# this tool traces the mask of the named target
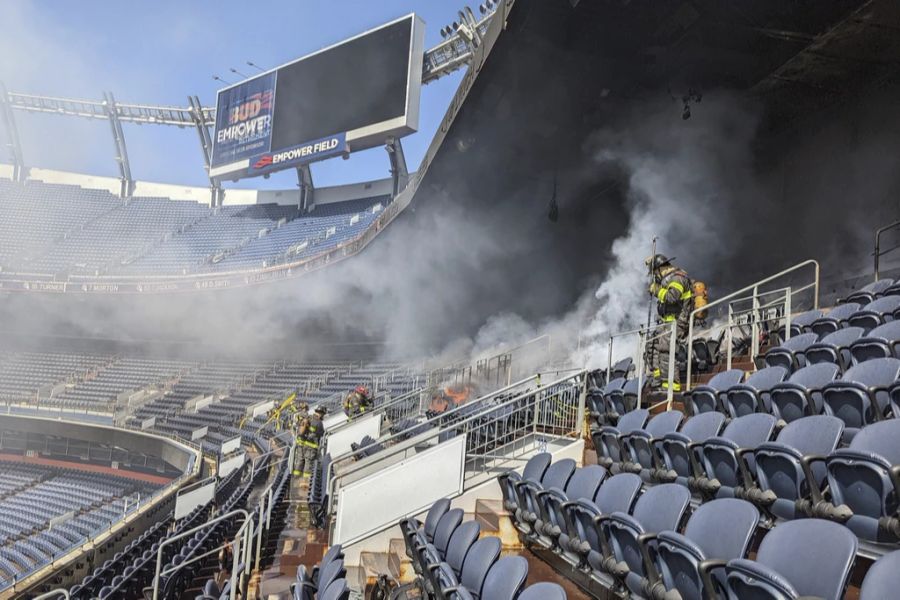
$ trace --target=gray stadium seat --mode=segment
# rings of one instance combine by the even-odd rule
[[[859,600],[882,600],[895,597],[900,589],[900,550],[896,550],[881,557],[870,567],[860,588],[859,595]]]
[[[739,452],[747,452],[772,438],[777,419],[771,414],[757,413],[744,416],[731,421],[720,436],[708,439],[699,446],[701,472],[693,481],[695,489],[706,496],[719,498],[735,496],[736,488],[752,486],[752,482],[744,468],[745,461],[739,456]],[[747,466],[750,473],[755,469],[752,454],[747,457]]]
[[[870,283],[859,289],[849,294],[846,298],[841,301],[842,303],[851,302],[856,302],[861,304],[865,304],[873,301],[878,298],[894,284],[894,281],[890,279],[882,279]]]
[[[769,350],[765,354],[764,361],[766,366],[781,366],[792,372],[805,366],[806,364],[804,353],[807,348],[818,341],[819,336],[814,333],[804,333],[791,338],[780,345]]]
[[[807,364],[815,364],[826,362],[837,364],[843,373],[853,365],[853,358],[850,351],[850,346],[864,334],[864,329],[857,327],[846,327],[826,335],[817,342],[808,347],[805,353]]]
[[[709,573],[700,566],[706,561],[726,561],[745,557],[749,550],[760,519],[759,510],[747,501],[736,499],[717,499],[699,506],[690,517],[683,534],[673,530],[662,531],[656,537],[656,553],[659,566],[658,572],[652,560],[648,563],[651,580],[648,587],[655,590],[661,596],[668,592],[677,592],[682,600],[704,600],[709,597],[716,597],[718,590],[714,577],[719,573]]]
[[[859,310],[851,315],[848,319],[849,326],[857,326],[862,328],[867,332],[887,322],[894,320],[896,313],[900,312],[900,296],[887,296],[873,301],[865,305]]]
[[[699,385],[684,394],[688,414],[695,415],[706,412],[717,411],[721,405],[720,398],[722,392],[735,385],[740,384],[745,374],[741,369],[732,369],[715,374],[708,383]]]
[[[783,367],[776,366],[762,369],[750,375],[744,383],[732,386],[726,390],[723,401],[726,412],[732,419],[758,412],[768,412],[771,406],[769,393],[773,386],[785,380],[789,375],[789,371]]]
[[[770,389],[771,412],[783,422],[789,423],[802,417],[821,413],[823,408],[822,389],[840,376],[840,369],[836,364],[828,363],[821,363],[805,367],[794,372],[787,381],[775,385]]]
[[[561,459],[551,464],[545,472],[540,481],[532,479],[525,479],[516,485],[516,489],[519,496],[519,509],[514,516],[514,523],[527,534],[533,533],[533,528],[536,522],[541,516],[541,504],[538,495],[541,491],[554,488],[565,489],[576,468],[576,462],[572,459]]]
[[[697,415],[687,420],[679,432],[672,432],[665,435],[656,446],[661,455],[662,463],[654,478],[661,482],[676,482],[687,487],[689,478],[693,476],[696,459],[696,452],[691,448],[692,444],[701,443],[712,437],[719,435],[725,423],[725,415],[719,412],[706,412]]]
[[[821,337],[847,326],[849,317],[858,311],[863,305],[856,302],[849,302],[835,307],[824,316],[814,321],[810,326],[811,331],[817,334]]]
[[[754,449],[755,467],[757,486],[745,492],[745,497],[781,519],[793,519],[811,514],[813,505],[821,499],[811,497],[811,490],[819,489],[826,476],[824,460],[819,460],[832,452],[841,441],[844,424],[837,418],[824,415],[804,417],[791,422],[780,431],[775,441],[762,443]],[[813,481],[808,481],[811,474]]]
[[[518,600],[567,600],[567,596],[565,591],[560,585],[549,582],[540,582],[529,586],[518,596]]]
[[[853,342],[850,348],[850,353],[857,364],[873,358],[893,357],[900,358],[900,320],[895,320],[876,327],[867,334]]]
[[[725,584],[728,599],[753,600],[785,600],[803,597],[816,597],[825,600],[841,600],[847,587],[850,570],[854,561],[858,545],[856,537],[847,529],[831,522],[818,519],[801,519],[780,524],[774,528],[764,537],[754,560],[740,559],[729,560],[726,567]]]
[[[859,430],[866,425],[882,419],[890,401],[888,390],[900,376],[900,359],[892,358],[878,358],[861,363],[848,370],[841,379],[827,384],[822,391],[825,413],[839,418],[845,423],[844,440],[847,444]]]
[[[648,420],[650,412],[646,409],[637,409],[623,414],[616,426],[607,425],[591,433],[597,453],[598,464],[607,468],[611,465],[622,461],[622,449],[619,443],[620,436],[643,428]]]
[[[509,471],[498,476],[498,481],[500,485],[503,498],[504,508],[513,515],[519,509],[518,500],[519,496],[515,485],[525,479],[540,481],[544,473],[549,466],[552,458],[549,453],[544,452],[535,455],[529,459],[524,468],[521,477],[516,471]]]
[[[558,538],[567,528],[564,504],[580,500],[592,501],[608,474],[606,469],[598,465],[589,465],[577,469],[569,480],[565,490],[553,488],[539,492],[538,496],[542,504],[543,514],[535,525],[535,531],[551,540],[553,546],[556,546]]]
[[[621,466],[621,470],[639,473],[644,472],[649,478],[649,473],[659,467],[656,457],[656,445],[664,435],[677,431],[684,418],[683,412],[675,410],[669,410],[653,416],[644,428],[620,436],[620,445],[624,452],[623,458],[625,462]]]

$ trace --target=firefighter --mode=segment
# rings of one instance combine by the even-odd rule
[[[675,323],[676,331],[676,348],[671,347],[670,329],[666,328],[657,330],[655,339],[648,349],[650,354],[649,365],[651,372],[651,386],[668,389],[668,380],[663,377],[668,371],[670,352],[675,352],[678,345],[684,342],[687,336],[689,317],[694,308],[693,293],[693,283],[686,272],[674,265],[671,259],[659,253],[646,259],[645,263],[653,277],[649,291],[656,299],[658,320],[662,323]],[[680,369],[675,368],[673,380],[673,391],[680,391]]]
[[[296,439],[297,448],[296,452],[297,458],[295,459],[296,467],[292,474],[296,476],[309,477],[311,473],[319,454],[319,447],[324,431],[322,419],[326,411],[323,406],[317,406],[312,416],[309,415],[305,405],[301,405],[303,410],[298,415]]]
[[[346,415],[351,419],[366,412],[372,408],[372,402],[369,391],[365,386],[360,385],[350,392],[345,399],[343,407]]]

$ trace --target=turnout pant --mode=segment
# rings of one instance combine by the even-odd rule
[[[676,344],[674,348],[671,347],[671,330],[667,328],[660,328],[655,332],[658,337],[648,344],[647,351],[649,355],[648,365],[652,376],[664,381],[667,380],[670,357],[670,353],[677,351],[677,347],[685,342],[688,334],[688,321],[692,307],[691,303],[686,305],[676,319]],[[673,379],[673,383],[680,383],[680,370],[676,364]]]
[[[314,469],[315,463],[318,457],[318,448],[315,448],[301,444],[297,446],[295,454],[295,466],[294,471],[299,473],[302,477],[309,477]]]

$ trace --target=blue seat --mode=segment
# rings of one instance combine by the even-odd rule
[[[806,333],[792,337],[778,346],[770,349],[765,355],[764,360],[766,366],[781,366],[792,372],[805,366],[806,362],[804,354],[807,348],[818,341],[818,335],[814,333]]]
[[[586,500],[571,501],[563,505],[566,515],[567,531],[559,535],[558,546],[581,566],[591,563],[599,564],[602,549],[593,523],[598,517],[616,512],[629,512],[641,490],[642,482],[639,476],[629,473],[621,473],[608,478],[601,485],[592,501]]]
[[[610,379],[618,378],[619,377],[626,378],[632,369],[633,364],[633,360],[630,356],[617,361],[611,368]]]
[[[732,386],[726,390],[723,401],[726,412],[732,419],[758,412],[769,412],[771,406],[769,392],[773,386],[784,381],[789,375],[789,371],[783,367],[776,366],[762,369],[750,375],[744,383]]]
[[[597,455],[598,464],[608,468],[614,464],[622,462],[623,455],[619,440],[620,436],[644,428],[649,418],[649,411],[645,409],[637,409],[622,415],[616,426],[606,425],[591,433]]]
[[[688,489],[675,484],[661,484],[650,488],[639,497],[631,513],[619,512],[600,518],[595,522],[603,550],[602,570],[615,578],[635,594],[642,594],[642,585],[647,576],[644,567],[644,550],[642,550],[640,538],[648,534],[657,534],[662,531],[679,530],[690,504],[691,495]]]
[[[720,398],[725,390],[740,383],[744,379],[745,372],[739,369],[731,369],[717,374],[710,379],[708,383],[694,387],[683,395],[688,414],[695,415],[707,412],[713,412],[719,410],[721,403]]]
[[[728,599],[753,600],[793,600],[804,596],[820,598],[824,600],[842,600],[858,546],[857,538],[848,530],[834,523],[818,519],[800,519],[777,525],[764,537],[754,560],[742,559],[729,560],[725,568],[725,587]]]
[[[650,419],[645,427],[620,436],[619,444],[623,451],[623,462],[621,469],[628,472],[643,473],[649,482],[650,473],[659,468],[656,445],[664,435],[677,431],[684,417],[682,411],[670,410],[655,415]]]
[[[860,587],[859,600],[882,600],[895,597],[900,589],[900,549],[880,557],[869,569]]]
[[[753,485],[750,475],[756,467],[751,453],[761,444],[770,440],[775,429],[776,419],[773,414],[755,413],[734,419],[726,427],[721,436],[710,438],[698,447],[700,458],[699,465],[703,471],[695,476],[692,488],[705,496],[718,498],[735,497],[736,488],[741,487],[745,489]]]
[[[527,534],[535,533],[533,527],[542,514],[541,504],[537,493],[554,488],[565,489],[576,468],[576,462],[572,459],[562,459],[553,463],[548,467],[540,481],[532,479],[525,479],[516,485],[516,490],[519,495],[519,509],[514,516],[514,522],[520,530]]]
[[[524,468],[521,477],[516,471],[509,471],[497,477],[500,485],[503,498],[503,504],[505,509],[513,515],[518,509],[518,494],[516,490],[516,484],[520,482],[524,479],[529,479],[540,481],[549,466],[552,459],[551,453],[543,452],[530,457]]]
[[[897,518],[897,512],[900,507],[900,489],[896,488],[893,470],[900,464],[900,419],[890,419],[868,425],[860,430],[848,447],[835,450],[826,459],[827,480],[831,496],[831,505],[821,504],[816,514],[843,523],[860,538],[873,541],[894,543],[900,540],[900,525]]]
[[[840,376],[840,369],[836,364],[828,363],[820,363],[805,367],[794,372],[787,381],[775,385],[770,389],[771,412],[782,421],[788,423],[802,417],[821,413],[823,409],[822,390],[826,385]]]
[[[841,300],[842,303],[851,302],[856,302],[862,304],[869,303],[882,296],[882,294],[892,287],[894,281],[890,279],[882,279],[868,284],[858,290],[850,293],[845,299]]]
[[[616,422],[623,415],[636,408],[640,381],[636,378],[628,380],[625,380],[621,387],[611,387],[605,394],[605,399],[607,406],[607,422]],[[646,386],[647,382],[643,381],[643,385]],[[620,381],[617,379],[612,382]]]
[[[350,596],[350,590],[344,577],[333,581],[321,592],[317,596],[317,600],[348,600]]]
[[[422,572],[428,589],[433,591],[440,586],[438,571],[442,563],[448,564],[458,578],[461,572],[465,557],[480,535],[480,524],[476,521],[468,521],[459,525],[452,534],[445,550],[441,551],[437,545],[431,544],[427,546],[422,556]]]
[[[661,459],[661,464],[654,477],[659,482],[674,482],[684,486],[688,486],[688,480],[694,475],[696,463],[698,459],[696,449],[697,445],[712,437],[719,435],[725,423],[725,415],[719,412],[704,412],[688,419],[683,426],[680,431],[667,433],[656,445]]]
[[[600,415],[597,421],[598,426],[608,423],[614,423],[622,413],[618,413],[616,404],[624,402],[621,391],[626,382],[625,377],[614,377],[609,380],[600,392],[602,400],[597,408]]]
[[[499,557],[501,549],[500,539],[495,537],[486,537],[479,540],[469,549],[458,577],[448,563],[442,563],[438,570],[436,579],[438,584],[434,591],[436,596],[441,600],[448,600],[451,596],[452,590],[461,589],[471,590],[475,595],[480,597],[487,573]]]
[[[457,508],[448,511],[441,517],[434,531],[433,543],[439,549],[442,554],[446,551],[446,548],[453,533],[459,526],[464,516],[463,509]],[[427,539],[423,532],[418,532],[414,539],[412,553],[413,565],[416,572],[420,574],[423,572],[425,559],[424,556],[428,547],[432,542]]]
[[[486,600],[515,600],[524,586],[528,573],[528,561],[522,556],[508,556],[496,561],[487,573],[480,597]]]
[[[837,364],[843,373],[853,365],[853,358],[850,351],[850,346],[864,334],[864,329],[857,327],[847,327],[825,335],[822,339],[807,348],[805,355],[808,364],[829,363]]]
[[[848,325],[848,321],[849,317],[857,312],[863,306],[859,303],[855,302],[849,302],[835,307],[824,316],[814,321],[810,326],[812,332],[818,334],[821,338]]]
[[[745,491],[745,497],[777,517],[784,519],[793,519],[812,514],[812,506],[822,499],[813,495],[813,491],[821,488],[826,476],[824,458],[835,449],[841,440],[844,424],[838,418],[822,415],[804,417],[791,422],[780,431],[775,441],[761,443],[754,452],[757,486]]]
[[[710,597],[717,597],[718,589],[715,577],[721,574],[721,568],[713,573],[700,568],[705,561],[726,561],[745,557],[755,534],[760,518],[758,509],[743,499],[716,499],[698,507],[691,516],[682,534],[674,530],[661,531],[656,537],[645,540],[644,544],[649,557],[650,550],[654,548],[657,560],[644,562],[650,577],[646,589],[657,591],[651,597],[668,597],[665,593],[677,592],[682,600],[704,600]]]
[[[413,557],[414,540],[418,531],[424,535],[426,541],[431,542],[433,538],[434,532],[441,518],[450,508],[450,500],[445,498],[434,503],[430,508],[423,523],[414,518],[405,519],[400,522],[401,531],[405,542],[407,555]],[[549,454],[547,461],[549,465]],[[341,545],[336,545],[339,549]]]
[[[876,327],[867,334],[853,342],[850,348],[850,353],[855,361],[859,363],[874,358],[882,358],[887,357],[900,358],[900,320],[895,320]]]
[[[892,358],[878,358],[861,363],[848,370],[841,379],[827,384],[822,391],[825,413],[839,418],[845,423],[844,442],[848,444],[861,428],[868,424],[882,419],[890,401],[889,389],[900,376],[900,359]]]
[[[802,334],[811,332],[810,328],[812,324],[823,316],[823,311],[817,309],[813,309],[792,317],[790,325],[791,337],[798,336]],[[784,325],[779,329],[779,334],[782,340],[786,338]]]
[[[555,547],[560,536],[567,529],[565,503],[581,500],[592,501],[608,474],[606,469],[597,465],[591,465],[577,469],[569,480],[565,489],[553,488],[539,492],[538,496],[541,502],[543,513],[541,518],[536,523],[534,528],[536,532],[550,539],[551,545]]]
[[[857,326],[862,328],[868,332],[883,324],[895,319],[895,314],[900,313],[900,296],[886,296],[873,301],[863,307],[848,318],[848,324],[851,326]]]

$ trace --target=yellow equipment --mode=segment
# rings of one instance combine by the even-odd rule
[[[703,309],[708,305],[709,301],[708,290],[706,284],[701,281],[694,281],[692,286],[694,305],[694,310],[699,310],[696,316],[699,319],[704,319],[707,317],[708,311]]]

